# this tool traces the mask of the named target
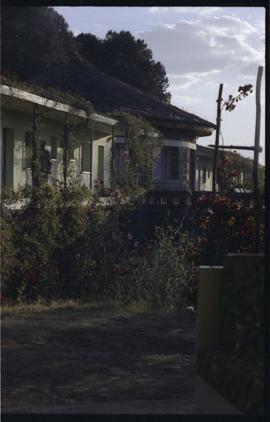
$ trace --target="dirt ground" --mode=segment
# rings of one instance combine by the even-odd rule
[[[189,312],[150,312],[129,310],[121,311],[111,305],[67,305],[60,306],[2,310],[2,412],[21,413],[75,413],[98,413],[165,413],[169,414],[192,413],[194,386],[194,355],[195,351],[194,336],[195,316]]]

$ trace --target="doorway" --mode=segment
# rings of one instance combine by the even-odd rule
[[[14,130],[9,128],[3,128],[2,147],[1,168],[1,172],[2,188],[6,190],[12,190],[14,181]]]

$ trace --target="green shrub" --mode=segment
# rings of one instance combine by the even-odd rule
[[[14,269],[14,274],[17,298],[21,300],[34,300],[40,295],[42,295],[49,290],[46,283],[51,269],[51,258],[55,245],[59,229],[59,221],[56,210],[56,200],[57,194],[54,189],[45,184],[39,191],[33,191],[30,202],[23,210],[16,213],[14,225],[15,258]]]
[[[142,302],[150,306],[171,308],[181,305],[184,282],[189,271],[183,246],[187,237],[179,234],[179,230],[174,230],[168,227],[164,229],[158,228],[153,241],[140,241],[138,235],[129,233],[134,207],[122,198],[118,190],[111,192],[111,206],[102,206],[97,197],[90,196],[89,191],[80,187],[75,183],[70,185],[64,191],[61,186],[51,187],[44,185],[37,190],[32,191],[30,202],[20,211],[16,211],[11,218],[6,218],[2,227],[5,243],[3,251],[5,258],[2,273],[10,294],[15,300],[31,302],[41,299],[49,300],[75,298],[87,300],[119,299],[127,303],[134,301]]]
[[[184,242],[184,234],[180,237],[178,231],[169,227],[163,228],[159,227],[156,231],[156,235],[154,240],[143,245],[135,241],[134,246],[126,260],[122,264],[124,271],[118,275],[118,283],[120,296],[129,300],[143,301],[153,308],[157,308],[164,307],[168,309],[183,306],[184,302],[183,289],[188,269],[183,246]]]
[[[10,211],[1,204],[1,298],[3,303],[6,297],[10,296],[10,292],[11,288],[10,283],[10,279],[12,278],[12,274],[14,262],[14,230],[13,223],[12,212]]]

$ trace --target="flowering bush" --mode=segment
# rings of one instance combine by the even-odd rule
[[[102,300],[106,298],[119,299],[125,302],[142,301],[154,307],[164,306],[169,308],[181,305],[182,289],[187,272],[183,243],[184,237],[179,238],[179,233],[169,228],[157,230],[154,241],[142,241],[138,233],[130,230],[133,208],[130,203],[124,202],[119,188],[111,192],[111,205],[104,207],[95,195],[84,202],[86,192],[80,192],[74,187],[64,191],[46,186],[35,193],[35,198],[22,210],[6,217],[2,225],[5,259],[2,266],[2,280],[4,280],[4,294],[16,300],[31,302],[41,298],[48,300],[56,299],[77,298],[86,300],[97,299]]]
[[[222,265],[224,258],[227,253],[243,253],[254,252],[255,236],[255,221],[253,209],[242,206],[225,196],[216,195],[216,197],[202,195],[196,202],[194,206],[188,222],[189,235],[187,243],[186,253],[186,257],[191,263],[193,270],[189,275],[186,292],[191,302],[195,304],[196,300],[197,288],[198,280],[197,273],[199,265]],[[263,251],[264,235],[264,225],[262,221],[260,228],[260,247]]]
[[[220,159],[218,163],[218,179],[219,191],[223,194],[227,193],[234,190],[236,188],[240,188],[244,189],[248,191],[253,191],[253,182],[252,177],[253,167],[253,163],[251,159],[242,156],[238,153],[229,151],[228,152],[220,151]],[[265,180],[264,167],[259,165],[258,169],[259,189],[262,194],[264,191],[264,178]]]
[[[152,172],[154,160],[153,157],[154,148],[160,145],[160,139],[157,135],[157,130],[154,129],[149,122],[142,118],[125,112],[114,112],[112,116],[118,120],[125,135],[125,140],[124,149],[121,155],[120,166],[120,170],[117,176],[112,171],[112,181],[115,186],[120,186],[121,190],[130,196],[135,196],[140,195],[150,190],[152,186]]]

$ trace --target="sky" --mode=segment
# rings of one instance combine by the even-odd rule
[[[227,145],[254,145],[255,123],[255,93],[256,79],[258,66],[265,66],[265,10],[261,7],[206,7],[55,7],[54,9],[64,17],[73,33],[77,35],[82,32],[94,34],[102,39],[109,30],[129,30],[135,38],[140,38],[144,40],[152,51],[154,60],[158,60],[164,65],[169,81],[169,90],[172,95],[171,103],[182,109],[215,123],[219,84],[223,82],[223,99],[226,100],[230,94],[237,94],[238,87],[247,84],[252,84],[254,88],[253,93],[242,100],[232,112],[222,111],[221,132],[222,136],[220,141]],[[265,127],[265,79],[263,74],[261,93],[261,103],[262,109],[260,145],[264,148],[260,156],[260,162],[264,163]],[[203,145],[214,144],[215,134],[210,137],[199,138],[199,144]],[[252,152],[240,152],[243,155],[252,157]]]

